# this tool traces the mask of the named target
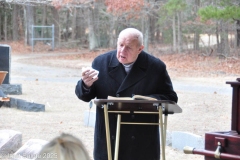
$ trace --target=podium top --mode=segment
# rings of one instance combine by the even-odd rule
[[[233,86],[240,86],[240,78],[237,78],[236,81],[227,81],[226,84],[231,84]]]
[[[111,111],[133,111],[131,112],[137,111],[154,112],[158,112],[158,108],[162,106],[163,114],[167,114],[180,113],[182,112],[182,110],[175,102],[168,100],[121,100],[103,99],[95,99],[94,102],[98,107],[103,107],[104,104],[108,105],[108,110]]]

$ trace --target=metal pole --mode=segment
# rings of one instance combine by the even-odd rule
[[[119,147],[120,135],[120,129],[121,125],[120,127],[121,123],[121,114],[118,114],[117,123],[116,138],[115,151],[114,160],[118,160]]]
[[[213,157],[210,159],[214,158],[212,159],[216,159],[216,155],[215,151],[206,150],[202,149],[196,149],[192,147],[186,146],[185,145],[184,150],[183,148],[185,154],[193,154],[204,155],[206,159],[206,157]],[[240,156],[238,155],[226,153],[220,153],[220,157],[218,159],[236,160],[240,160]]]
[[[164,144],[166,147],[166,142],[167,132],[166,134],[167,128],[167,123],[168,115],[167,114],[163,117],[165,118],[164,123],[164,131],[165,129],[164,138]]]
[[[112,160],[111,147],[110,135],[109,122],[108,114],[108,110],[107,106],[108,108],[107,104],[104,104],[104,113],[105,121],[106,135],[107,146],[108,160]]]
[[[162,152],[161,156],[162,154],[162,160],[165,160],[165,145],[164,134],[165,130],[164,132],[163,122],[162,111],[162,107],[160,104],[159,109],[159,119],[161,127],[160,131],[161,129],[161,140]]]

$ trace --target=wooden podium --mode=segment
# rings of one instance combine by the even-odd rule
[[[167,118],[168,114],[180,113],[183,111],[182,110],[175,102],[166,100],[125,100],[95,99],[94,102],[97,106],[102,108],[104,111],[105,122],[106,132],[107,150],[108,156],[108,160],[112,160],[111,145],[110,138],[109,121],[108,114],[111,113],[117,113],[118,115],[117,121],[116,136],[116,138],[114,160],[118,160],[119,141],[120,137],[120,127],[122,124],[139,125],[159,125],[160,127],[160,131],[161,135],[160,139],[162,143],[161,142],[162,151],[161,156],[162,154],[162,160],[165,160],[165,148],[166,138],[167,122]],[[140,114],[159,114],[159,123],[142,123],[138,122],[134,123],[130,122],[122,122],[121,119],[121,114],[131,114],[129,113]]]
[[[203,155],[205,156],[205,160],[224,159],[229,160],[240,160],[240,78],[237,78],[237,81],[229,82],[225,83],[230,84],[233,89],[232,96],[232,116],[231,131],[215,132],[205,133],[205,149],[196,149],[188,146],[184,147],[184,152],[187,154],[196,154]]]
[[[7,97],[6,96],[1,89],[1,86],[8,72],[6,71],[0,71],[0,109],[1,107],[4,103],[6,101],[10,101],[10,99],[11,98]]]

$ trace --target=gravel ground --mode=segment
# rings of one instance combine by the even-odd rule
[[[45,58],[50,54],[12,54],[11,84],[22,84],[23,95],[9,95],[9,97],[14,97],[38,103],[45,104],[46,108],[46,112],[28,112],[10,108],[2,107],[0,110],[0,129],[8,129],[20,131],[23,137],[23,144],[30,139],[37,139],[50,140],[56,136],[63,132],[73,134],[81,139],[92,157],[93,145],[93,137],[94,129],[84,125],[84,111],[89,110],[88,103],[82,102],[76,97],[74,92],[76,84],[81,74],[81,67],[90,65],[89,62],[78,60],[51,59]],[[233,81],[237,77],[180,77],[170,70],[169,73],[172,78],[173,84],[179,98],[178,105],[183,109],[183,113],[169,116],[168,121],[168,131],[181,131],[188,132],[199,135],[203,137],[205,132],[222,131],[229,131],[231,126],[231,86],[226,84],[226,81]],[[171,160],[203,160],[204,156],[194,155],[187,155],[180,151],[167,146],[166,151],[166,159]],[[51,56],[59,56],[60,54],[53,54]]]

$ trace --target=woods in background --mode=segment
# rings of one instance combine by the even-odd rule
[[[23,40],[26,45],[34,45],[31,40],[34,32],[34,36],[38,38],[48,38],[52,36],[52,31],[46,28],[38,28],[32,29],[32,25],[39,26],[50,26],[54,25],[54,39],[56,47],[87,48],[91,50],[95,50],[99,48],[115,48],[118,33],[124,28],[129,27],[135,27],[142,31],[144,35],[144,42],[145,50],[149,50],[149,46],[157,52],[170,52],[179,53],[191,50],[200,51],[207,56],[214,54],[226,57],[239,57],[240,35],[240,4],[239,0],[123,0],[50,0],[40,0],[36,1],[24,0],[0,0],[0,43],[7,41],[16,41]],[[52,43],[47,40],[42,43]]]

